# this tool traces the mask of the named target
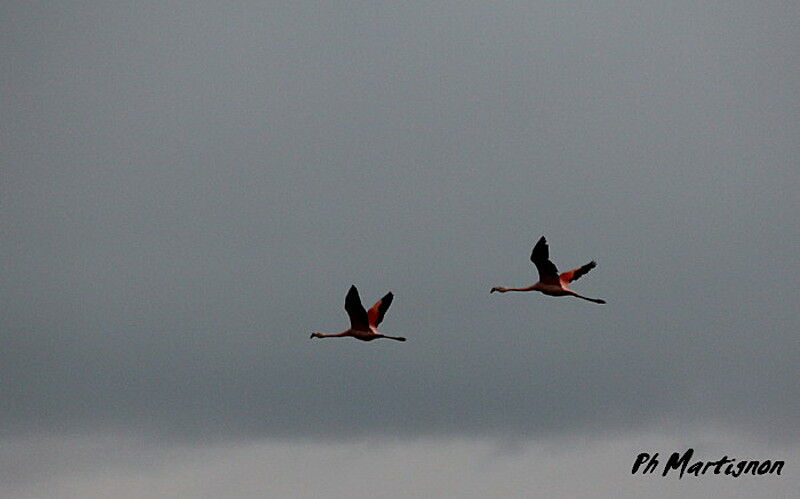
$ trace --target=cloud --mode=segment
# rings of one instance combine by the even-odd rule
[[[241,3],[224,12],[212,2],[154,7],[89,2],[67,7],[9,6],[13,26],[4,31],[7,119],[1,131],[4,159],[0,301],[0,377],[5,381],[0,413],[7,434],[141,431],[190,443],[207,439],[315,438],[329,442],[353,438],[485,437],[523,440],[593,431],[641,431],[668,420],[678,427],[721,424],[767,438],[797,440],[800,427],[796,291],[797,193],[796,34],[781,6],[757,4],[677,9],[661,5],[555,6],[547,4],[366,7],[354,1],[329,10],[306,4],[277,8]],[[548,236],[554,261],[564,269],[597,259],[599,266],[575,286],[610,303],[604,306],[536,295],[489,295],[490,286],[528,284],[536,277],[527,255],[542,233]],[[393,290],[396,298],[382,326],[409,339],[405,344],[308,341],[309,332],[344,328],[343,294],[355,282],[366,302]]]
[[[176,497],[376,497],[529,497],[543,494],[552,497],[638,497],[713,496],[721,497],[788,496],[798,487],[798,477],[791,472],[791,463],[800,459],[800,449],[795,445],[771,444],[716,429],[695,429],[678,438],[658,433],[634,433],[568,437],[528,442],[509,452],[507,446],[492,439],[428,438],[411,440],[367,439],[342,443],[325,443],[309,440],[259,440],[196,443],[191,445],[178,445],[119,435],[4,439],[0,457],[5,475],[0,486],[2,496],[17,499],[39,497],[123,498]],[[696,457],[714,461],[725,455],[742,459],[785,459],[788,464],[783,476],[748,477],[735,479],[712,476],[685,478],[631,475],[630,469],[638,452],[660,452],[662,456],[684,451],[689,445],[696,449]]]
[[[16,2],[3,8],[9,24],[1,32],[4,110],[0,232],[0,380],[0,496],[14,497],[495,496],[788,496],[799,488],[791,463],[797,463],[800,421],[797,326],[797,206],[797,32],[785,7],[774,3],[712,5],[527,3],[498,5],[446,2],[385,5],[340,1],[335,6],[197,2],[154,5],[91,1],[67,6]],[[691,446],[702,456],[786,457],[786,476],[778,478],[669,480],[629,475],[639,451],[673,452]],[[605,306],[529,294],[489,295],[490,286],[530,284],[535,278],[528,251],[543,233],[561,270],[597,260],[599,266],[575,285],[581,292],[609,300]],[[393,290],[395,298],[382,327],[407,339],[403,344],[308,340],[310,331],[340,331],[347,323],[342,301],[352,283],[367,303]]]

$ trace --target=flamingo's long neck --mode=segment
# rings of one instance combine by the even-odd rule
[[[522,292],[536,290],[538,283],[533,285],[525,287],[508,287],[498,286],[492,289],[501,292],[514,291],[518,291]]]
[[[351,331],[349,330],[345,330],[345,331],[338,333],[333,333],[329,334],[323,333],[315,333],[314,336],[318,338],[342,337],[351,335]]]

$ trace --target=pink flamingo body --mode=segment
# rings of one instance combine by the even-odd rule
[[[568,287],[569,283],[576,280],[596,267],[596,262],[592,261],[585,265],[559,274],[557,268],[549,259],[549,249],[545,238],[543,235],[533,248],[530,259],[537,269],[539,276],[539,281],[530,286],[517,288],[500,286],[493,287],[489,293],[497,292],[504,293],[510,291],[537,291],[550,296],[573,296],[596,303],[605,304],[605,300],[583,296]]]
[[[339,333],[329,334],[318,332],[311,333],[310,338],[351,337],[364,341],[370,341],[381,338],[385,338],[400,341],[406,341],[405,337],[397,337],[385,335],[378,331],[377,327],[381,322],[393,299],[393,295],[390,291],[367,311],[362,304],[356,287],[352,285],[347,294],[345,302],[345,309],[350,319],[351,327]]]

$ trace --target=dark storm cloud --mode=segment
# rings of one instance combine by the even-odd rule
[[[797,126],[798,33],[782,3],[702,5],[676,3],[431,5],[322,4],[282,5],[102,2],[55,6],[25,2],[4,7],[3,51],[2,312],[0,362],[3,431],[152,427],[192,435],[306,435],[332,437],[361,433],[529,435],[592,429],[635,428],[662,421],[740,426],[785,438],[797,438],[797,286]],[[488,295],[491,286],[529,284],[536,274],[527,259],[532,243],[546,233],[555,263],[564,269],[596,259],[600,265],[575,286],[610,303],[603,307],[574,300],[524,295]],[[409,338],[405,345],[348,341],[308,342],[308,332],[344,329],[343,295],[354,282],[369,304],[390,289],[396,297],[382,327]]]

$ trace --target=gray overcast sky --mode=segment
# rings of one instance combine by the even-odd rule
[[[618,436],[620,454],[609,457],[628,472],[637,435],[652,434],[686,448],[685,432],[707,428],[738,435],[709,448],[709,459],[754,440],[797,457],[800,422],[798,307],[800,76],[798,6],[791,2],[291,2],[88,2],[6,2],[0,8],[1,202],[0,436],[31,471],[10,493],[36,496],[42,471],[70,453],[48,456],[37,439],[86,436],[75,452],[111,452],[93,439],[157,438],[178,471],[184,446],[212,451],[235,441],[251,456],[265,441],[313,454],[314,446],[356,446],[365,439],[392,439],[405,453],[429,460],[427,438],[467,460],[472,438],[535,445],[546,440]],[[580,291],[609,300],[607,305],[528,294],[489,295],[491,286],[532,284],[537,275],[528,258],[532,244],[546,234],[554,262],[563,270],[597,259],[599,267],[575,284]],[[390,289],[396,296],[381,328],[409,342],[308,341],[309,332],[345,329],[344,295],[356,283],[367,306]],[[541,448],[514,453],[521,471]]]

